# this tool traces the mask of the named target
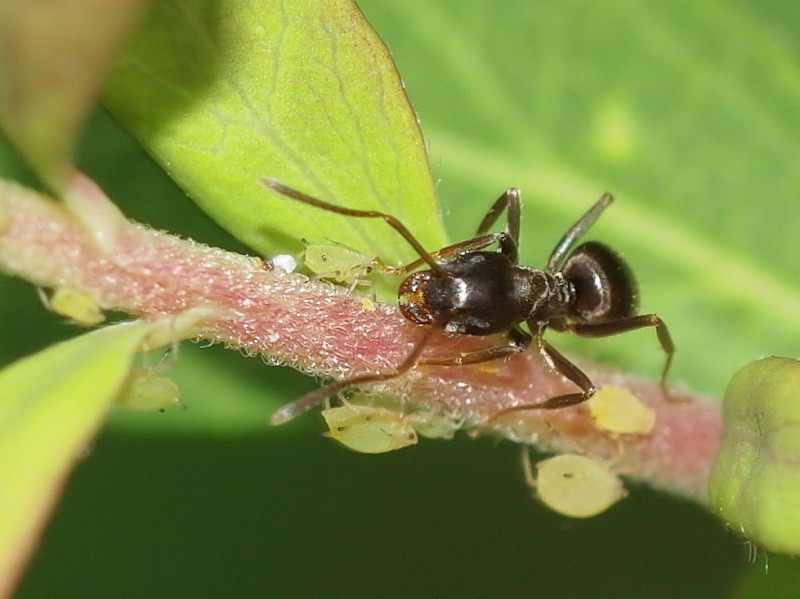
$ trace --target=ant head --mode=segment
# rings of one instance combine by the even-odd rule
[[[600,323],[620,320],[636,314],[638,307],[638,297],[636,283],[632,273],[623,258],[605,245],[598,242],[587,242],[578,247],[568,258],[562,270],[564,277],[572,284],[575,291],[575,301],[570,310],[570,315],[575,321],[583,323]]]
[[[417,324],[424,325],[430,324],[434,321],[437,311],[430,303],[431,296],[429,292],[432,283],[435,277],[432,271],[420,271],[410,275],[402,282],[398,290],[398,302],[401,313],[409,320]]]

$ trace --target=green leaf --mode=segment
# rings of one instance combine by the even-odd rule
[[[20,572],[74,462],[85,454],[98,427],[105,417],[109,404],[126,378],[132,359],[143,339],[155,326],[147,323],[128,323],[104,328],[49,348],[13,364],[0,372],[0,512],[0,595],[6,596]]]
[[[330,202],[354,208],[371,208],[395,214],[432,250],[445,244],[423,140],[397,73],[385,47],[351,0],[311,0],[287,3],[274,0],[263,2],[158,2],[140,32],[126,50],[109,83],[106,104],[200,206],[228,230],[264,255],[301,250],[300,238],[319,243],[326,239],[346,243],[362,252],[394,262],[414,260],[416,255],[400,236],[391,232],[385,223],[342,217],[291,201],[265,188],[260,179],[268,177]]]
[[[143,5],[143,0],[100,0],[92,2],[70,1],[51,3],[13,1],[0,3],[0,122],[0,126],[44,182],[58,191],[63,184],[67,169],[71,164],[79,130],[94,101],[94,97],[125,36],[132,27]]]
[[[622,252],[639,278],[643,310],[657,312],[668,323],[677,347],[672,380],[721,396],[728,378],[742,365],[766,354],[795,355],[800,331],[800,281],[797,207],[800,184],[800,14],[795,3],[700,3],[684,0],[666,3],[584,2],[385,1],[364,0],[361,6],[391,48],[423,124],[454,240],[469,237],[494,198],[509,185],[523,189],[522,261],[541,267],[558,238],[602,192],[611,191],[617,199],[586,237],[600,239]],[[557,346],[611,361],[623,367],[656,377],[663,358],[651,331],[600,341],[548,335]]]

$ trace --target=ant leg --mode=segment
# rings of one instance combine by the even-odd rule
[[[507,208],[508,212],[506,226],[506,231],[513,245],[510,243],[506,246],[502,246],[502,250],[512,263],[516,264],[518,259],[518,252],[520,233],[520,217],[521,209],[520,192],[518,188],[509,188],[499,197],[495,203],[489,210],[477,229],[476,235],[480,236],[485,233],[497,220],[502,212]]]
[[[475,431],[474,436],[480,435],[497,420],[511,413],[532,410],[549,410],[565,408],[587,401],[595,394],[596,388],[586,374],[543,339],[537,336],[540,351],[552,368],[570,380],[583,390],[582,392],[559,395],[542,402],[533,404],[523,404],[502,409],[490,415]]]
[[[516,238],[510,233],[503,232],[476,236],[470,240],[449,246],[432,253],[428,253],[406,227],[394,216],[378,211],[368,211],[345,208],[310,196],[271,179],[261,178],[262,184],[280,194],[318,208],[347,216],[367,218],[381,218],[401,235],[419,254],[420,258],[406,265],[398,267],[388,266],[379,257],[373,260],[374,266],[385,274],[394,275],[410,272],[425,263],[440,275],[446,276],[438,262],[446,260],[462,253],[481,249],[495,243],[499,243],[505,255],[509,255],[512,262],[515,262],[516,252]],[[519,225],[519,207],[517,194],[516,210],[517,218],[515,230],[518,237]]]
[[[366,218],[381,218],[401,235],[415,250],[419,255],[422,261],[426,263],[441,276],[446,275],[441,267],[433,260],[425,249],[407,228],[394,216],[378,211],[369,211],[350,209],[335,205],[313,197],[268,178],[262,178],[261,182],[267,187],[280,194],[318,208],[348,216]]]
[[[290,403],[285,405],[273,414],[271,421],[271,425],[280,425],[288,422],[316,405],[321,403],[330,396],[356,386],[386,381],[401,376],[409,371],[420,362],[420,357],[432,338],[442,327],[444,319],[440,317],[431,324],[402,363],[398,365],[393,372],[367,374],[329,384],[309,393]]]
[[[531,335],[516,326],[509,331],[508,338],[508,343],[505,345],[492,347],[445,358],[426,358],[419,361],[419,365],[456,366],[486,362],[499,359],[525,351],[532,341]]]
[[[465,253],[482,249],[494,243],[500,244],[501,248],[505,248],[510,242],[510,238],[508,234],[504,232],[495,233],[482,235],[466,241],[457,243],[428,254],[431,259],[437,262],[447,261]],[[408,264],[397,267],[389,266],[379,258],[376,258],[372,260],[376,268],[384,274],[395,275],[405,274],[414,270],[426,262],[425,260],[418,259]]]
[[[569,230],[559,242],[554,249],[547,263],[547,267],[548,272],[557,272],[562,269],[563,263],[576,241],[591,227],[601,214],[613,201],[613,197],[610,193],[605,193]]]
[[[564,329],[583,337],[603,337],[647,327],[655,327],[658,340],[666,356],[660,383],[663,392],[668,395],[666,380],[675,352],[675,347],[668,329],[663,320],[655,314],[648,314],[629,317],[605,323],[570,323]]]
[[[567,378],[580,388],[583,392],[577,393],[565,394],[553,397],[543,402],[526,406],[532,408],[541,409],[558,409],[572,406],[588,400],[595,394],[596,388],[592,382],[582,370],[559,352],[544,339],[539,338],[540,351],[552,368]]]

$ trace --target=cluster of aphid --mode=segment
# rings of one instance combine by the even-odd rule
[[[572,518],[584,518],[599,515],[627,494],[613,460],[577,453],[562,454],[539,461],[535,466],[531,462],[528,446],[523,448],[523,466],[526,480],[539,499],[552,510]],[[404,413],[395,409],[344,401],[342,406],[324,409],[322,413],[329,430],[324,435],[352,450],[362,453],[375,454],[398,450],[417,444],[419,435],[429,438],[452,438],[462,423],[453,416],[426,412]],[[596,427],[614,438],[627,435],[648,435],[655,424],[655,411],[626,389],[608,386],[600,389],[587,403],[590,415]],[[353,401],[376,401],[357,396]]]
[[[587,401],[595,426],[613,435],[648,434],[656,421],[653,410],[630,393],[615,387],[599,392],[584,372],[555,349],[542,336],[548,327],[586,337],[602,337],[653,326],[666,357],[661,378],[663,390],[675,348],[665,324],[656,314],[638,314],[638,298],[634,278],[623,258],[603,244],[591,241],[572,247],[613,200],[609,193],[602,196],[568,231],[553,250],[544,270],[518,264],[521,200],[517,189],[509,189],[500,196],[480,223],[475,238],[428,253],[400,221],[387,213],[349,209],[327,203],[272,180],[263,180],[268,187],[285,196],[330,212],[361,218],[380,218],[397,231],[416,251],[420,258],[401,267],[392,267],[341,245],[306,246],[305,265],[313,272],[350,285],[351,290],[372,270],[405,277],[398,289],[399,308],[404,317],[428,330],[394,371],[364,375],[329,384],[279,409],[272,418],[273,424],[282,424],[343,390],[398,378],[417,366],[472,364],[500,359],[526,350],[534,340],[549,364],[581,390],[553,397],[543,402],[509,407],[489,416],[488,424],[511,412],[536,409],[560,409]],[[567,453],[538,463],[536,477],[525,450],[527,478],[545,504],[566,515],[584,517],[602,512],[625,494],[622,482],[609,464],[588,456]],[[323,411],[331,437],[354,450],[372,454],[414,445],[423,419],[380,407],[348,403]],[[471,336],[505,335],[505,343],[469,353],[440,358],[421,358],[435,331]],[[451,436],[458,425],[450,418],[448,427],[439,423],[431,436]],[[502,232],[488,232],[505,210],[508,216]],[[496,243],[497,251],[485,250]]]
[[[115,398],[115,404],[136,411],[163,411],[168,408],[181,405],[179,388],[174,381],[165,374],[169,367],[162,364],[154,367],[146,366],[132,369]],[[40,289],[39,294],[45,306],[53,312],[67,318],[75,324],[86,326],[98,325],[105,321],[106,315],[96,298],[86,292],[70,287],[61,287],[54,290],[49,295]],[[172,351],[177,347],[177,341]]]
[[[406,414],[388,407],[343,401],[342,406],[325,408],[321,413],[329,429],[324,435],[333,439],[348,448],[361,453],[375,454],[393,451],[417,444],[419,435],[428,438],[451,439],[463,423],[455,417],[426,410]],[[356,397],[353,401],[362,401],[366,398]],[[370,398],[370,402],[381,401],[377,398]]]
[[[551,509],[566,516],[577,518],[591,517],[602,513],[625,496],[626,492],[614,459],[608,460],[586,454],[570,453],[555,456],[536,463],[536,475],[534,475],[527,446],[523,450],[523,466],[527,482],[535,491],[538,498]],[[625,388],[609,386],[599,389],[587,403],[590,415],[596,427],[614,438],[629,435],[648,435],[655,425],[656,415],[654,410]]]

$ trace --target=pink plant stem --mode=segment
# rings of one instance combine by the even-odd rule
[[[404,319],[394,305],[379,305],[367,311],[358,298],[346,298],[345,290],[303,276],[266,268],[261,259],[231,253],[150,229],[124,219],[91,182],[76,173],[70,194],[72,209],[10,183],[0,182],[0,253],[0,269],[45,288],[71,287],[88,293],[104,308],[151,319],[199,308],[209,309],[209,316],[182,336],[213,341],[326,378],[341,378],[378,371],[391,371],[408,353],[422,330]],[[629,388],[657,411],[656,427],[649,435],[614,437],[595,428],[585,406],[553,411],[526,410],[509,414],[493,422],[491,432],[548,451],[579,451],[612,461],[626,475],[675,494],[705,502],[708,475],[721,435],[721,410],[717,402],[675,390],[672,401],[664,399],[658,385],[627,374],[581,364],[596,384],[611,384]],[[381,392],[396,396],[411,406],[427,406],[463,420],[465,427],[476,427],[501,408],[538,402],[573,389],[571,384],[549,368],[534,349],[510,359],[469,366],[417,368],[407,375],[379,386]],[[442,333],[424,354],[448,356],[490,344],[486,339],[449,338]]]

